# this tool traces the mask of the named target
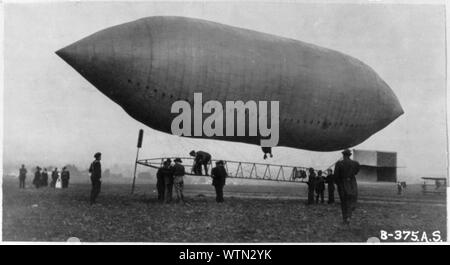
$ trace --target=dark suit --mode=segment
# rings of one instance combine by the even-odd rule
[[[19,173],[19,188],[25,188],[25,182],[27,171],[25,168],[20,168]]]
[[[170,189],[170,198],[171,196],[171,188],[167,186],[169,185],[173,185],[173,173],[171,167],[162,167],[158,169],[157,174],[157,182],[158,200],[163,201],[164,201],[166,197],[166,202],[170,200],[169,199],[166,195],[166,191],[168,194]]]
[[[309,174],[307,185],[308,185],[308,200],[307,204],[314,204],[314,196],[316,180],[315,181],[316,176],[315,172],[313,172]]]
[[[70,177],[70,172],[66,170],[63,170],[61,173],[62,188],[68,188]]]
[[[91,178],[92,188],[91,192],[90,199],[91,204],[95,203],[101,189],[101,165],[99,160],[94,160],[91,164],[89,170],[91,174]]]
[[[330,204],[335,202],[334,197],[335,186],[334,185],[335,183],[334,176],[335,175],[331,174],[326,177],[326,181],[328,189],[328,203],[330,203]]]
[[[336,162],[334,174],[336,183],[338,187],[338,191],[341,202],[342,213],[344,221],[347,221],[352,215],[352,211],[354,210],[357,199],[357,184],[355,175],[359,172],[359,162],[354,161],[347,157],[346,156],[343,160]]]
[[[218,166],[214,168],[213,168],[211,172],[211,176],[213,180],[211,184],[215,187],[216,195],[216,202],[222,202],[224,201],[223,194],[223,188],[225,185],[226,179],[228,176],[226,170],[223,166]]]

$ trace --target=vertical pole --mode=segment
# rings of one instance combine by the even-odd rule
[[[136,158],[135,162],[134,173],[132,186],[131,193],[132,194],[134,193],[135,185],[136,176],[137,166],[138,157],[140,148],[137,148]]]
[[[133,181],[131,190],[131,194],[135,193],[134,192],[135,186],[136,175],[137,167],[138,158],[139,154],[139,151],[142,146],[143,135],[143,131],[141,128],[139,131],[137,147],[137,151],[136,155],[134,171]]]

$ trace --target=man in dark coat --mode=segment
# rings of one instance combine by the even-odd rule
[[[190,153],[191,156],[195,157],[194,159],[193,170],[194,174],[198,175],[202,175],[202,164],[204,167],[205,171],[205,175],[208,175],[208,162],[209,164],[211,160],[211,156],[209,153],[202,151],[197,151],[192,150]]]
[[[177,203],[181,201],[181,202],[185,203],[183,192],[184,184],[183,178],[185,174],[185,169],[180,158],[175,158],[174,163],[175,161],[175,164],[172,168],[172,170],[174,178],[174,185],[177,197]]]
[[[90,198],[90,204],[92,205],[97,202],[96,201],[101,189],[101,162],[100,164],[101,157],[101,153],[98,152],[94,154],[95,159],[91,164],[89,170],[91,174],[91,180],[92,188]]]
[[[355,175],[359,172],[359,163],[350,159],[351,154],[352,154],[350,150],[347,149],[342,152],[343,156],[343,160],[337,162],[335,166],[335,177],[341,202],[341,206],[343,218],[345,224],[349,224],[350,219],[355,208],[357,199],[357,184]]]
[[[22,164],[21,168],[19,170],[19,188],[21,188],[25,189],[25,183],[27,171],[24,165]]]
[[[158,169],[157,174],[157,183],[156,183],[158,195],[158,200],[161,202],[165,201],[166,184],[166,180],[169,182],[172,175],[172,170],[170,167],[170,162],[167,160],[164,162],[162,167]]]
[[[325,184],[325,180],[323,176],[322,177],[322,172],[323,171],[319,170],[316,177],[315,189],[316,195],[316,205],[319,201],[319,196],[321,200],[321,201],[319,202],[324,203],[324,196]]]
[[[40,186],[41,176],[41,171],[40,173],[41,168],[39,167],[40,166],[36,167],[35,175],[33,181],[33,185],[37,188],[41,187]]]
[[[56,183],[58,179],[58,169],[56,168],[52,171],[51,178],[50,187],[54,188],[56,187]]]
[[[165,172],[164,176],[165,190],[165,203],[170,203],[172,200],[172,194],[174,182],[173,168],[171,164],[172,160],[169,158],[164,162],[167,163],[167,164],[169,171]]]
[[[331,204],[335,202],[334,197],[334,192],[335,188],[334,184],[335,182],[333,173],[332,169],[328,169],[327,172],[326,180],[328,192],[328,204]]]
[[[44,168],[42,173],[41,176],[40,186],[47,187],[48,185],[48,173],[46,168]]]
[[[66,167],[63,167],[61,174],[62,188],[68,188],[70,177],[70,173],[67,169]]]
[[[310,205],[310,204],[314,204],[314,196],[315,188],[316,176],[315,172],[313,168],[309,168],[309,173],[307,185],[308,185],[308,200],[307,204]]]
[[[223,193],[223,188],[225,185],[226,179],[228,175],[224,166],[224,162],[220,160],[216,162],[216,167],[213,168],[211,172],[212,181],[212,185],[215,187],[216,195],[216,202],[220,203],[224,202]]]

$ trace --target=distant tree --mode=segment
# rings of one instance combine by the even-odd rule
[[[103,178],[110,178],[111,176],[111,174],[110,169],[106,169],[106,171],[105,169],[102,175]]]
[[[150,180],[155,181],[156,179],[155,175],[154,177],[150,172],[140,172],[139,174],[138,172],[137,178],[140,179]]]

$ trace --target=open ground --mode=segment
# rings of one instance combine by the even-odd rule
[[[90,186],[87,181],[78,181],[65,190],[46,188],[37,189],[30,187],[24,190],[19,190],[17,179],[3,178],[3,241],[65,241],[71,237],[77,237],[83,242],[365,242],[371,237],[379,237],[382,230],[392,233],[396,230],[409,231],[418,231],[422,236],[425,232],[430,241],[432,233],[438,231],[442,240],[446,241],[446,202],[445,195],[423,195],[420,190],[420,185],[410,185],[403,195],[396,195],[395,184],[359,184],[359,203],[350,226],[342,225],[339,198],[335,204],[305,205],[306,185],[297,183],[270,185],[227,185],[224,190],[226,203],[216,204],[214,197],[214,188],[209,185],[187,185],[184,190],[189,204],[161,204],[156,199],[155,184],[138,182],[135,194],[130,195],[130,183],[115,183],[104,181],[98,204],[93,206],[88,205]],[[396,242],[395,238],[389,238],[389,242]],[[403,238],[399,241],[411,241]]]

